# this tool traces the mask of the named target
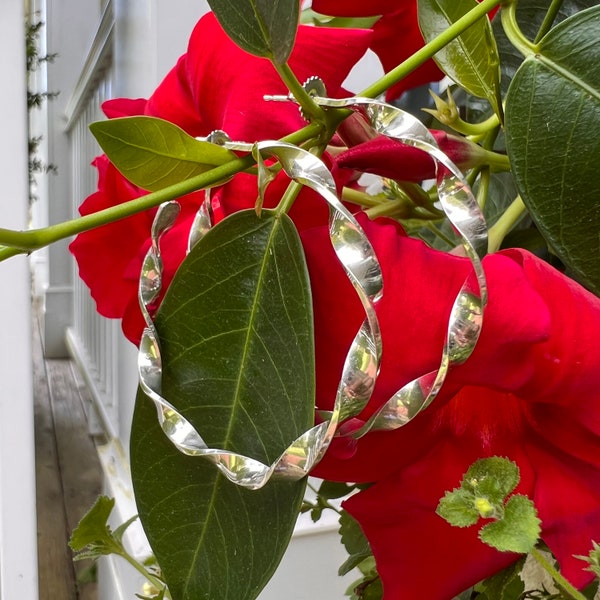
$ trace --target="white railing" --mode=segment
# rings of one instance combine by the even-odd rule
[[[111,437],[118,435],[117,377],[118,361],[118,322],[106,320],[96,312],[95,304],[86,285],[75,275],[74,280],[73,325],[68,334],[69,345],[86,376],[87,381],[97,402],[97,409],[106,433]],[[100,108],[101,102],[110,97],[112,70],[110,63],[102,65],[102,74],[70,127],[73,201],[73,214],[76,215],[79,204],[97,188],[97,174],[90,164],[100,151],[88,128],[88,124],[103,118]],[[102,256],[98,256],[98,262],[102,263]]]
[[[136,376],[134,347],[126,342],[120,331],[120,321],[108,320],[98,315],[88,290],[75,273],[74,279],[73,323],[67,332],[67,342],[72,356],[78,364],[90,390],[94,405],[90,415],[94,432],[104,434],[109,440],[97,449],[105,473],[104,492],[116,500],[112,525],[117,526],[136,513],[130,478],[127,454],[128,437],[135,393]],[[115,24],[112,1],[108,0],[97,35],[67,109],[67,128],[70,138],[71,153],[73,217],[81,202],[97,189],[97,173],[89,164],[100,151],[88,128],[89,123],[104,118],[99,107],[117,89],[121,90],[128,68],[121,63],[115,67]],[[335,573],[345,556],[336,534],[338,525],[333,514],[327,516],[316,526],[307,515],[301,516],[294,535],[294,539],[275,577],[260,595],[261,600],[277,600],[283,597],[293,600],[332,598],[342,597],[349,580],[336,579]],[[142,579],[127,564],[115,557],[107,557],[99,564],[99,600],[129,600],[141,591]],[[138,523],[127,530],[125,541],[134,554],[142,556],[150,550]],[[308,567],[313,576],[307,580],[302,569]],[[190,0],[192,6],[197,6],[197,0]],[[103,256],[98,256],[99,266]]]
[[[103,101],[110,98],[114,80],[113,47],[114,16],[110,2],[106,8],[95,39],[67,109],[67,129],[70,139],[70,157],[72,180],[72,215],[77,216],[79,204],[97,189],[97,172],[90,164],[101,151],[87,127],[90,123],[104,118],[100,108]],[[95,401],[95,411],[90,412],[91,429],[96,433],[104,432],[110,438],[118,437],[119,431],[118,382],[119,353],[118,349],[119,337],[118,322],[105,319],[98,314],[88,289],[75,273],[74,278],[73,322],[67,333],[67,343],[85,378]],[[97,261],[103,261],[100,255]]]
[[[88,387],[92,401],[88,415],[91,433],[104,435],[106,442],[97,447],[104,474],[103,492],[117,500],[112,515],[114,528],[137,513],[133,497],[127,453],[129,431],[137,382],[134,347],[125,340],[120,330],[120,321],[107,319],[99,315],[88,289],[75,272],[73,279],[73,322],[66,332],[67,344],[72,358],[76,361]],[[72,96],[67,107],[67,130],[70,141],[70,164],[72,180],[72,215],[77,217],[79,205],[85,198],[96,191],[98,176],[90,162],[102,152],[89,130],[89,124],[105,118],[101,110],[101,103],[112,97],[117,75],[114,60],[115,21],[112,2],[108,1],[94,41]],[[132,568],[115,557],[104,557],[99,566],[99,599],[104,600],[128,600],[141,591],[142,579]],[[128,529],[124,540],[134,554],[144,557],[150,551],[139,523]],[[98,264],[102,263],[103,257],[98,255]]]

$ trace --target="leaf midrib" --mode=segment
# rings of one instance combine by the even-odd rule
[[[242,365],[244,365],[248,354],[250,333],[254,322],[257,311],[255,309],[262,290],[262,284],[264,280],[264,275],[270,254],[268,250],[271,246],[275,233],[281,222],[278,218],[273,218],[273,225],[265,249],[252,305],[251,316],[248,322],[246,337],[244,344],[242,358],[240,362],[240,366],[239,373],[234,394],[234,399],[238,398],[242,380],[241,373],[243,372]],[[184,595],[186,595],[197,558],[203,545],[208,529],[208,523],[215,513],[214,508],[217,492],[225,478],[217,471],[215,477],[215,481],[210,499],[207,505],[207,518],[197,545],[193,558],[190,562],[190,567],[185,582],[184,591]],[[224,447],[228,446],[234,420],[233,417],[240,403],[234,400],[224,441]]]
[[[465,44],[463,36],[468,34],[470,30],[474,31],[476,26],[480,26],[480,21],[477,21],[462,34],[456,38],[455,42],[461,46],[463,50],[463,54],[466,58],[471,68],[472,72],[475,76],[474,80],[472,80],[473,84],[478,84],[486,97],[494,96],[496,91],[488,85],[484,77],[481,75],[476,62],[469,51],[468,46]],[[451,24],[455,22],[443,4],[437,1],[437,5],[441,13],[448,23]]]
[[[570,82],[571,82],[588,93],[600,103],[600,90],[593,88],[584,80],[580,77],[576,76],[573,72],[563,67],[557,62],[542,54],[538,54],[532,57],[527,60],[536,60],[538,61],[549,70],[561,76]]]

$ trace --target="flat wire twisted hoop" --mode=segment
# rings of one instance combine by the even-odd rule
[[[342,100],[313,96],[313,101],[321,106],[336,108],[349,108],[363,112],[376,132],[424,151],[433,158],[436,170],[436,181],[440,205],[460,238],[464,250],[472,265],[476,281],[467,278],[453,304],[439,368],[409,382],[399,390],[360,428],[345,434],[358,439],[373,430],[394,430],[406,424],[431,403],[439,392],[451,367],[464,363],[474,350],[481,331],[484,308],[487,302],[487,283],[481,260],[487,251],[487,228],[484,216],[467,182],[458,168],[440,149],[428,129],[410,113],[374,99],[357,97]]]
[[[332,411],[319,413],[325,420],[307,431],[290,445],[272,465],[266,465],[254,459],[222,449],[210,449],[192,424],[161,396],[162,367],[159,344],[151,313],[160,294],[162,282],[162,262],[160,256],[160,238],[174,223],[179,211],[177,202],[169,202],[159,208],[152,229],[152,244],[144,260],[139,285],[139,302],[147,325],[140,346],[138,364],[141,388],[155,404],[161,428],[178,450],[187,455],[203,457],[213,462],[228,479],[238,485],[251,489],[261,488],[271,477],[297,479],[307,475],[324,454],[334,435],[340,435],[340,425],[361,412],[371,397],[377,377],[382,353],[381,335],[375,307],[382,294],[383,284],[380,265],[369,241],[357,221],[338,199],[332,175],[321,160],[307,151],[283,142],[260,142],[254,145],[231,141],[224,132],[214,132],[208,139],[232,149],[253,152],[259,169],[259,192],[261,196],[273,176],[264,159],[275,157],[290,178],[317,191],[329,205],[329,234],[334,251],[363,306],[365,318],[348,351]],[[487,301],[487,287],[481,259],[487,248],[487,230],[482,212],[461,172],[439,148],[426,127],[410,114],[381,102],[366,98],[338,100],[314,96],[314,101],[322,106],[360,110],[366,115],[376,132],[426,151],[434,160],[440,205],[460,237],[463,248],[471,262],[475,276],[466,280],[453,303],[439,368],[404,385],[359,430],[345,431],[342,435],[358,438],[373,430],[393,430],[406,424],[431,403],[440,390],[451,367],[463,363],[473,351],[481,330],[484,308]],[[207,196],[196,216],[190,232],[189,249],[211,228],[210,198]]]
[[[138,293],[139,301],[146,323],[139,350],[138,367],[141,389],[154,402],[161,429],[178,450],[184,454],[209,459],[233,483],[251,489],[259,489],[273,477],[299,479],[306,476],[323,455],[334,436],[341,421],[360,412],[368,402],[375,384],[382,352],[380,331],[374,305],[382,295],[382,281],[381,270],[373,249],[359,224],[338,199],[332,175],[320,159],[306,151],[284,142],[261,142],[251,147],[257,163],[265,169],[263,159],[275,156],[290,178],[315,190],[324,198],[330,207],[329,230],[332,245],[337,256],[362,303],[366,315],[347,355],[333,410],[326,420],[310,429],[292,443],[273,464],[267,465],[247,456],[221,449],[210,449],[192,424],[170,403],[161,394],[162,365],[158,337],[151,316],[152,308],[160,294],[162,283],[162,263],[160,255],[160,239],[173,225],[180,210],[177,202],[169,202],[159,208],[152,229],[152,244],[143,262]],[[190,232],[189,249],[204,235],[211,225],[210,201],[208,195],[196,216]],[[270,177],[259,172],[262,193]],[[247,149],[243,143],[230,142],[237,149]],[[227,139],[219,137],[220,143],[227,145]]]

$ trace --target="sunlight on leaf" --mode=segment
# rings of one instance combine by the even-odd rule
[[[502,110],[500,94],[500,62],[489,19],[482,18],[462,34],[434,56],[435,61],[447,75],[472,95],[487,99],[495,112],[502,118]],[[419,22],[425,40],[429,42],[478,5],[477,0],[418,0]]]
[[[152,117],[138,116],[111,119],[90,124],[90,129],[103,150],[114,165],[129,181],[148,191],[155,191],[186,180],[235,159],[236,154],[218,145],[196,139],[190,136],[177,126],[167,121]]]

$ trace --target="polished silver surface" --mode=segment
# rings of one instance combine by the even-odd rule
[[[162,263],[160,255],[160,237],[174,224],[179,209],[174,201],[159,208],[152,230],[152,243],[144,261],[139,284],[139,302],[147,324],[140,346],[138,365],[141,388],[155,404],[161,428],[177,449],[185,454],[210,460],[233,483],[251,489],[259,489],[273,477],[295,479],[306,476],[323,455],[335,435],[346,435],[357,439],[372,431],[394,430],[408,423],[433,401],[441,388],[450,369],[468,359],[479,338],[487,296],[487,286],[481,259],[487,248],[487,229],[483,215],[462,173],[439,148],[427,128],[412,115],[382,102],[366,98],[332,99],[314,95],[324,89],[312,78],[310,91],[315,102],[324,107],[351,108],[364,114],[376,132],[425,151],[433,158],[436,166],[436,181],[440,204],[455,230],[474,271],[458,292],[452,307],[439,367],[409,382],[399,390],[358,430],[347,431],[343,425],[346,420],[359,416],[371,397],[376,384],[382,353],[382,340],[375,307],[383,292],[383,280],[380,266],[372,246],[358,222],[339,200],[332,175],[320,158],[303,149],[281,141],[258,142],[254,145],[233,141],[222,131],[213,132],[206,140],[234,150],[252,152],[257,164],[259,197],[263,197],[266,188],[281,167],[292,180],[314,189],[329,205],[329,235],[335,253],[363,306],[365,317],[348,351],[340,378],[333,410],[317,412],[321,421],[290,444],[273,464],[266,465],[252,458],[225,450],[208,448],[198,431],[161,393],[162,368],[159,343],[151,317],[162,286]],[[209,192],[190,230],[189,248],[193,247],[212,225]],[[277,100],[294,100],[289,96],[269,98]],[[276,165],[266,162],[274,158],[278,161]]]
[[[212,190],[208,189],[205,192],[205,198],[197,211],[191,226],[188,238],[188,243],[187,252],[189,253],[191,250],[205,234],[209,231],[212,226],[213,221],[212,216],[211,191]]]
[[[463,363],[473,352],[481,331],[484,308],[487,302],[487,283],[481,260],[487,250],[487,226],[482,212],[467,182],[459,169],[440,149],[428,129],[412,115],[378,100],[357,97],[340,100],[313,96],[313,100],[322,107],[349,108],[363,113],[377,133],[423,150],[433,158],[436,166],[436,182],[440,205],[458,236],[465,253],[471,262],[475,277],[475,284],[468,278],[458,293],[453,304],[439,367],[436,371],[425,374],[403,386],[360,428],[350,433],[351,437],[360,438],[370,431],[396,429],[408,423],[432,402],[439,392],[451,367]]]
[[[166,436],[181,453],[210,460],[233,483],[251,489],[259,489],[273,477],[295,479],[306,476],[323,455],[334,436],[341,421],[359,413],[367,403],[374,388],[381,356],[381,338],[374,305],[382,294],[383,285],[380,267],[372,247],[358,222],[338,199],[332,175],[321,160],[307,151],[283,142],[261,142],[252,147],[259,171],[259,192],[261,197],[272,177],[272,167],[266,165],[265,159],[275,158],[290,178],[317,191],[326,201],[330,207],[329,229],[332,246],[363,305],[366,316],[347,355],[334,407],[323,422],[311,428],[294,441],[272,465],[266,465],[252,458],[223,449],[209,449],[199,432],[161,393],[162,367],[159,342],[152,319],[152,307],[160,293],[162,281],[162,262],[160,258],[160,237],[173,225],[178,213],[176,202],[160,206],[152,230],[152,243],[144,261],[139,286],[139,300],[146,323],[139,350],[138,367],[141,389],[155,404],[159,423]],[[211,226],[209,199],[208,195],[195,218],[190,232],[189,247],[193,247]],[[218,142],[227,146],[240,143],[230,141],[221,132]]]

